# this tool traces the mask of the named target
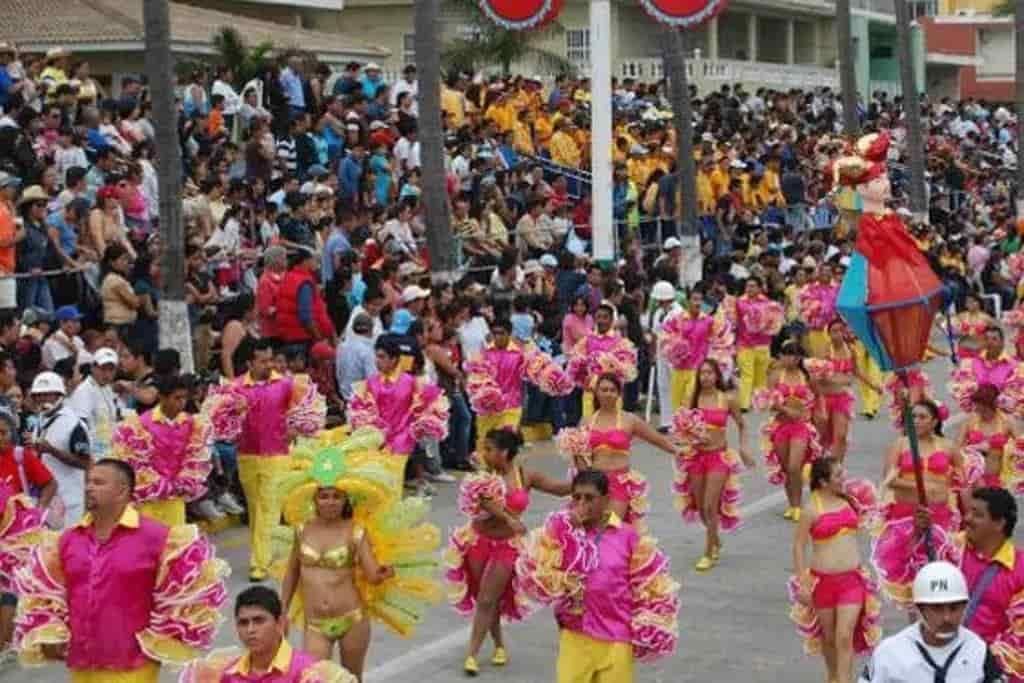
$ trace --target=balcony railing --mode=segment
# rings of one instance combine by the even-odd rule
[[[738,82],[757,87],[762,86],[781,90],[794,88],[809,89],[817,87],[838,87],[838,75],[834,69],[808,65],[771,63],[724,59],[708,59],[696,57],[687,61],[688,80],[702,92],[718,88],[721,84]],[[641,81],[652,82],[662,79],[664,75],[662,59],[642,59],[622,60],[617,64],[616,75],[620,78],[633,78]]]

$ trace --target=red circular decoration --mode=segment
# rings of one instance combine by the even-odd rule
[[[688,29],[697,27],[708,21],[719,13],[725,8],[727,0],[639,0],[641,7],[654,19],[660,23],[676,28],[683,28]]]
[[[533,29],[554,19],[560,10],[561,2],[557,0],[479,0],[480,9],[493,21],[503,28],[511,30],[524,30]]]
[[[564,0],[552,0],[551,4],[551,8],[540,20],[536,28],[541,28],[555,21],[563,8]]]

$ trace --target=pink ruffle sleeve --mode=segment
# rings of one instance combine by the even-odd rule
[[[292,396],[287,415],[287,426],[289,431],[303,436],[312,436],[323,429],[326,421],[327,409],[326,401],[324,397],[307,375],[300,375],[293,378]]]
[[[244,393],[233,384],[211,386],[201,409],[201,420],[210,426],[214,440],[231,442],[236,440],[242,431],[248,409],[248,400]]]
[[[448,399],[441,388],[420,378],[417,380],[416,391],[412,399],[411,410],[413,417],[411,431],[414,438],[418,440],[428,440],[441,441],[447,438],[450,414],[450,405]]]
[[[46,533],[44,526],[47,511],[36,507],[28,497],[21,495],[12,495],[12,490],[0,484],[0,593],[10,593],[15,571],[28,562],[35,547],[41,543]]]
[[[133,498],[136,502],[146,502],[176,498],[192,501],[202,497],[207,489],[206,483],[212,470],[212,462],[208,444],[211,437],[211,427],[200,417],[190,418],[192,427],[188,441],[184,446],[184,452],[180,467],[173,477],[162,475],[153,464],[158,456],[153,438],[137,416],[130,416],[118,425],[113,435],[111,456],[130,464],[136,475],[136,485]]]
[[[530,598],[543,605],[567,602],[581,598],[586,576],[597,568],[599,561],[597,545],[583,531],[569,523],[569,511],[563,510],[550,514],[544,526],[531,532],[517,561],[516,571],[520,587]]]
[[[386,422],[382,417],[375,397],[369,389],[366,381],[353,383],[353,395],[346,408],[346,415],[353,430],[365,427],[371,427],[386,433],[388,426]]]
[[[1024,678],[1024,591],[1019,591],[1011,597],[1006,613],[1009,624],[1007,629],[1000,633],[989,646],[990,650],[1001,666],[1004,673],[1008,675],[1011,681],[1018,681]]]
[[[15,573],[12,586],[13,592],[19,596],[18,610],[15,622],[14,642],[22,665],[41,666],[47,661],[42,652],[42,646],[66,643],[70,641],[70,628],[66,586],[60,567],[56,536],[33,551],[28,563]]]
[[[497,380],[497,369],[494,363],[483,357],[464,363],[466,375],[466,381],[465,386],[470,404],[476,414],[486,416],[495,415],[505,410],[505,396]]]
[[[656,540],[650,536],[640,536],[631,558],[629,579],[634,601],[632,625],[632,641],[634,658],[642,662],[647,662],[671,655],[676,649],[678,638],[679,585],[670,575],[668,558],[657,546]]]
[[[482,507],[483,500],[489,500],[503,505],[506,492],[506,486],[504,480],[496,474],[488,472],[476,472],[467,475],[461,483],[457,499],[457,508],[463,514],[472,519],[476,519],[488,514]]]
[[[524,371],[527,381],[535,385],[544,393],[551,396],[564,396],[570,394],[574,388],[574,384],[568,373],[559,366],[550,355],[537,349],[532,349],[526,353]]]

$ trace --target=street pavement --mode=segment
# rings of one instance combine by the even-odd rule
[[[725,537],[721,561],[710,573],[698,574],[692,567],[704,549],[702,527],[683,524],[670,496],[673,468],[670,456],[641,443],[633,451],[635,466],[645,473],[651,485],[649,526],[671,558],[672,574],[682,583],[679,648],[675,656],[652,665],[636,665],[637,683],[731,681],[762,683],[816,683],[825,679],[821,659],[806,657],[790,620],[785,585],[792,568],[791,551],[794,526],[780,517],[786,503],[780,488],[768,485],[762,468],[743,474],[742,528]],[[364,680],[368,683],[446,683],[464,678],[461,669],[470,624],[443,604],[431,609],[414,636],[403,640],[376,624]],[[506,627],[510,663],[502,670],[490,665],[491,644],[486,643],[479,659],[482,669],[479,679],[516,683],[553,682],[558,635],[550,609],[535,614],[528,622]],[[894,434],[885,406],[875,421],[858,418],[852,428],[848,467],[852,475],[879,481],[883,455]],[[233,529],[217,535],[218,549],[235,570],[230,581],[232,598],[246,586],[248,539],[243,529]],[[433,520],[445,533],[461,522],[452,485],[441,486],[433,504]],[[524,451],[524,466],[559,475],[566,469],[549,442],[533,445]],[[29,671],[10,669],[0,675],[2,683],[34,683],[66,680],[64,672],[54,667]],[[535,491],[526,521],[529,527],[537,526],[560,502]],[[950,361],[937,358],[927,368],[937,394],[945,400]],[[759,456],[760,414],[747,414],[749,447]],[[888,607],[883,614],[886,635],[905,626],[907,618]],[[229,609],[220,632],[217,647],[228,647],[235,643]],[[175,675],[165,671],[161,681],[175,681]]]

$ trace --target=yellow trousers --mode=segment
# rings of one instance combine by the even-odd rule
[[[148,502],[139,504],[138,511],[143,515],[160,522],[168,526],[175,526],[184,525],[186,521],[185,503],[181,498],[170,499]]]
[[[876,385],[882,385],[883,379],[883,374],[880,368],[861,343],[857,343],[854,349],[855,363],[859,373]],[[861,413],[875,415],[880,409],[882,398],[881,394],[875,391],[862,381],[858,379],[857,385],[861,403]]]
[[[518,428],[521,418],[522,412],[522,408],[515,408],[491,415],[476,415],[476,422],[477,435],[476,446],[477,453],[482,453],[482,446],[488,432],[494,429],[498,429],[506,427],[511,427]]]
[[[251,541],[250,574],[261,578],[266,576],[272,561],[271,536],[273,528],[278,525],[281,513],[279,495],[277,488],[278,478],[289,470],[291,461],[289,456],[267,456],[239,455],[239,478],[247,501]]]
[[[673,369],[671,376],[671,399],[673,412],[679,410],[682,405],[689,406],[697,386],[697,369],[681,370]]]
[[[827,330],[824,329],[820,330],[811,330],[807,332],[805,345],[807,351],[810,356],[818,358],[822,358],[826,357],[830,341],[828,335]]]
[[[70,675],[70,683],[159,683],[160,665],[152,662],[138,669],[127,671],[97,670],[71,670]]]
[[[753,391],[766,387],[768,370],[771,359],[769,346],[759,346],[755,347],[740,347],[737,354],[737,364],[740,372],[739,397],[740,409],[750,409]]]
[[[593,391],[584,391],[582,398],[582,412],[581,414],[584,421],[591,417],[595,411],[595,397]],[[617,409],[621,411],[623,403],[621,396],[617,402]]]
[[[632,645],[627,642],[616,642],[600,641],[570,630],[561,630],[560,635],[556,679],[556,683],[631,683],[633,679],[633,660]]]

